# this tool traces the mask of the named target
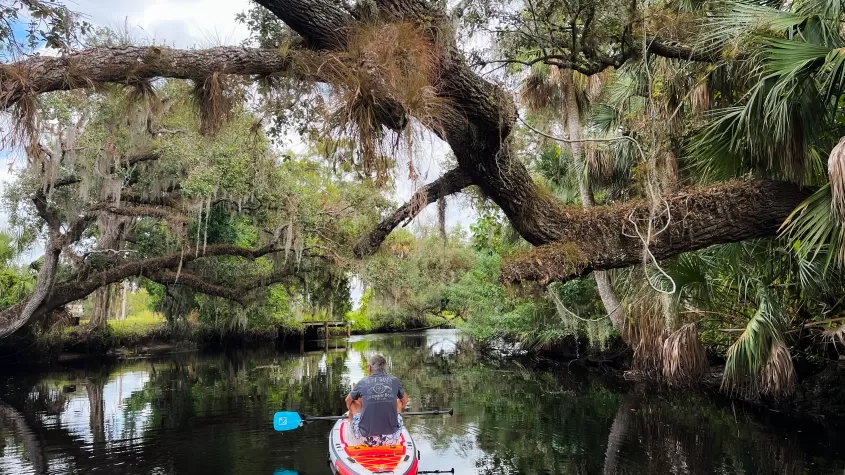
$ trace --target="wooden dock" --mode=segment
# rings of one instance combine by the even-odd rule
[[[309,334],[316,336],[317,331],[322,327],[324,332],[324,338],[328,339],[330,327],[347,327],[347,337],[351,335],[351,325],[349,322],[341,321],[303,321],[302,324],[306,327],[303,333],[303,337]]]

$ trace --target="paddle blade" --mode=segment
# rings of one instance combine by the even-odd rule
[[[287,470],[280,468],[276,468],[273,474],[274,475],[298,475],[300,474],[296,471],[292,470]]]
[[[277,431],[286,431],[295,429],[299,427],[302,421],[301,416],[296,412],[278,412],[274,414],[273,423],[274,429]]]

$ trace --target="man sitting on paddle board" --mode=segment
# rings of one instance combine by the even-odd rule
[[[380,355],[375,355],[368,363],[368,376],[360,380],[354,388],[346,398],[346,404],[349,411],[352,432],[355,437],[362,445],[371,446],[397,445],[400,441],[403,424],[403,420],[400,413],[408,401],[408,397],[405,393],[398,378],[385,373],[386,359]]]

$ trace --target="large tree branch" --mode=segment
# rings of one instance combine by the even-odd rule
[[[236,302],[243,306],[247,306],[249,293],[253,290],[289,280],[297,277],[297,271],[293,269],[285,269],[264,277],[240,283],[236,286],[227,285],[210,281],[195,273],[188,271],[177,272],[169,270],[152,273],[147,277],[151,280],[166,285],[181,285],[204,294],[222,298]]]
[[[105,203],[92,208],[97,211],[103,211],[117,216],[134,217],[148,217],[168,220],[172,222],[186,222],[187,218],[179,215],[164,207],[144,205],[117,206],[111,203]]]
[[[120,193],[120,203],[130,203],[135,206],[139,205],[152,206],[161,206],[178,210],[180,202],[180,194],[177,192],[163,192],[157,196],[148,196],[144,194],[129,190],[125,190]]]
[[[316,0],[256,0],[257,3],[265,7],[289,26],[302,37],[311,48],[331,52],[343,51],[346,47],[352,30],[360,24],[339,2]],[[398,131],[404,129],[408,123],[408,114],[404,106],[383,91],[375,105],[374,112],[378,121],[390,129]],[[316,68],[315,75],[319,76],[322,64]],[[354,67],[363,67],[360,63]]]
[[[272,253],[284,251],[273,243],[258,249],[252,249],[231,245],[219,244],[206,246],[203,253],[179,252],[157,257],[124,262],[108,269],[91,275],[85,279],[66,281],[52,285],[60,250],[52,248],[48,245],[46,258],[35,291],[32,296],[0,312],[0,339],[20,328],[33,318],[38,318],[63,305],[86,297],[99,288],[135,276],[141,276],[167,269],[172,269],[201,258],[226,255],[254,259]]]
[[[430,127],[448,142],[457,159],[460,170],[502,209],[518,232],[530,243],[540,245],[561,241],[582,244],[577,251],[584,254],[583,262],[566,271],[579,274],[594,268],[610,268],[640,262],[641,257],[635,250],[638,239],[623,237],[627,218],[602,209],[587,212],[568,208],[532,180],[528,171],[509,148],[510,134],[516,121],[516,107],[510,93],[478,76],[467,64],[455,41],[452,22],[441,10],[424,0],[375,0],[380,21],[402,20],[426,25],[440,56],[437,84],[433,84],[437,95],[453,106],[455,113],[444,115]],[[218,71],[234,74],[260,74],[287,69],[290,63],[274,52],[228,48],[197,51],[186,51],[149,48],[84,51],[75,63],[70,58],[30,60],[47,79],[30,74],[29,83],[37,87],[27,89],[27,93],[81,86],[65,77],[69,71],[90,71],[89,76],[99,81],[122,82],[128,77],[153,77],[162,75],[190,78]],[[327,0],[258,0],[305,39],[312,47],[336,52],[344,49],[357,20],[338,3]],[[674,225],[652,244],[656,256],[663,257],[714,243],[772,234],[771,225],[762,232],[728,221],[710,221],[709,237],[693,238],[679,234],[676,221]],[[709,201],[710,210],[698,210],[704,216],[747,216],[752,224],[771,218],[775,209],[783,219],[785,210],[796,203],[797,193],[777,193],[768,199],[774,209],[739,210],[745,204],[737,199],[731,202]],[[602,242],[598,250],[586,250],[593,228],[579,227],[579,223],[591,222],[592,215],[602,215]],[[0,79],[0,106],[14,102],[15,80],[8,74]],[[692,57],[694,52],[659,44],[655,48],[668,55]],[[719,189],[703,190],[700,195],[725,199]],[[525,273],[541,280],[555,277],[539,271]],[[42,66],[50,61],[61,70],[57,73]],[[128,61],[120,62],[120,51],[127,51]],[[625,252],[614,253],[612,244],[619,244]],[[678,220],[683,207],[673,212],[673,220]],[[669,235],[672,239],[666,245],[661,244]],[[694,214],[684,218],[692,221]]]
[[[161,47],[120,47],[116,48],[95,48],[59,57],[36,56],[17,63],[0,66],[0,109],[8,108],[28,95],[87,87],[109,82],[130,84],[139,80],[161,77],[192,79],[207,77],[214,73],[249,75],[268,75],[290,71],[291,59],[275,50],[250,49],[241,47],[218,47],[206,49],[186,50]]]
[[[513,58],[487,61],[483,64],[516,64],[528,67],[541,63],[560,68],[574,70],[586,75],[593,75],[598,74],[610,68],[618,68],[630,59],[643,56],[642,47],[633,47],[643,45],[643,39],[633,39],[628,42],[632,45],[615,54],[604,54],[592,55],[590,60],[585,60],[578,54],[547,54],[538,56],[528,60],[521,60]],[[646,48],[649,53],[666,58],[695,62],[717,63],[723,60],[721,53],[709,51],[666,41],[658,37],[650,37],[645,39]]]
[[[47,195],[43,189],[38,189],[32,199],[34,205],[38,214],[45,222],[50,230],[51,234],[58,233],[61,226],[61,218],[58,211],[48,202]]]
[[[697,62],[714,63],[718,63],[725,60],[719,51],[715,52],[680,44],[673,44],[658,37],[648,37],[646,41],[647,48],[649,53],[666,58]]]
[[[554,231],[557,241],[524,252],[507,261],[502,270],[502,280],[507,283],[523,281],[537,281],[542,284],[565,280],[584,275],[592,271],[624,267],[642,263],[645,256],[658,260],[714,245],[776,235],[782,223],[797,206],[810,195],[811,191],[789,183],[766,181],[735,181],[710,187],[686,189],[669,197],[652,225],[655,230],[666,229],[654,237],[648,246],[651,256],[645,255],[646,230],[651,208],[645,201],[635,201],[617,205],[596,207],[586,211],[560,212],[562,220],[555,222]]]
[[[400,207],[367,234],[361,237],[355,245],[353,250],[356,257],[360,258],[375,252],[390,232],[398,226],[401,222],[412,219],[418,215],[426,206],[442,198],[458,192],[472,184],[468,176],[459,169],[452,169],[433,182],[426,185],[418,190],[409,201]]]
[[[355,21],[351,14],[343,9],[340,2],[328,1],[298,0],[294,1],[282,0],[256,0],[256,3],[265,7],[305,39],[306,43],[311,47],[318,50],[341,50],[345,47],[349,31]]]

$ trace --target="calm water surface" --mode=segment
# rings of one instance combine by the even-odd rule
[[[453,407],[456,415],[405,420],[422,453],[421,470],[454,469],[457,475],[494,474],[845,474],[845,429],[793,420],[773,413],[757,414],[698,396],[659,395],[602,381],[595,376],[527,371],[515,362],[480,357],[458,332],[438,330],[415,334],[356,337],[331,344],[328,350],[287,354],[272,348],[210,355],[182,354],[156,359],[127,361],[105,366],[80,363],[45,373],[28,372],[0,375],[0,473],[267,474],[289,469],[303,475],[330,474],[325,461],[330,422],[317,422],[295,431],[280,434],[272,430],[272,413],[283,408],[318,415],[340,414],[351,382],[363,377],[367,356],[381,352],[388,357],[392,373],[400,377],[411,398],[413,410]]]

